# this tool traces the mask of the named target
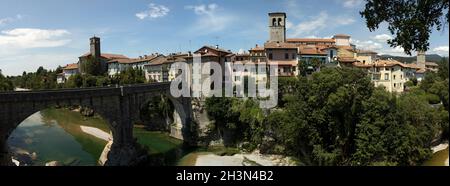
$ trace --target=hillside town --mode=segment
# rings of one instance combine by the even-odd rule
[[[199,54],[202,58],[202,62],[217,62],[222,65],[226,62],[247,64],[247,63],[271,65],[278,65],[278,71],[277,76],[284,77],[299,76],[301,65],[305,66],[308,74],[317,71],[322,67],[343,67],[360,68],[366,70],[375,86],[383,86],[388,92],[404,92],[406,87],[405,83],[413,78],[421,81],[427,71],[436,72],[438,65],[433,62],[426,62],[425,52],[418,52],[416,63],[407,63],[391,59],[380,59],[376,51],[364,50],[351,43],[351,36],[344,34],[336,34],[331,38],[286,38],[286,28],[287,14],[282,12],[268,13],[268,25],[269,39],[262,45],[257,44],[247,52],[237,53],[215,46],[204,46],[194,52],[182,52],[167,54],[153,53],[135,58],[131,58],[121,54],[110,54],[101,52],[101,42],[99,37],[90,37],[90,52],[79,57],[79,61],[65,66],[62,73],[58,74],[57,83],[63,83],[71,76],[78,73],[84,73],[83,64],[92,57],[100,60],[102,70],[110,76],[116,75],[129,68],[136,68],[144,70],[146,81],[165,82],[172,81],[176,76],[176,72],[169,70],[172,64],[179,62],[192,64],[194,54]]]

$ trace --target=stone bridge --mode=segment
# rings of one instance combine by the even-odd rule
[[[112,133],[113,141],[105,165],[133,165],[138,157],[138,151],[136,143],[133,137],[133,124],[140,119],[140,111],[142,106],[154,96],[166,95],[173,103],[178,119],[179,124],[171,128],[171,135],[181,139],[188,140],[192,110],[190,98],[175,98],[170,95],[170,83],[154,83],[152,84],[145,84],[114,87],[71,89],[52,90],[40,91],[12,92],[0,93],[0,164],[11,161],[8,151],[7,139],[12,132],[20,123],[33,114],[39,111],[57,106],[63,107],[76,105],[91,108],[106,120]]]

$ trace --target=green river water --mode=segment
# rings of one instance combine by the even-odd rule
[[[93,166],[98,165],[98,160],[103,150],[107,143],[105,140],[82,131],[80,126],[84,126],[96,128],[110,134],[110,129],[104,120],[98,117],[83,117],[80,113],[64,109],[48,109],[36,113],[25,120],[14,130],[8,140],[8,144],[11,152],[26,154],[36,154],[32,161],[32,165],[42,166],[51,161],[56,161],[64,165],[83,166]],[[147,131],[137,126],[134,130],[134,136],[138,138],[139,143],[147,147],[150,154],[156,154],[167,153],[172,150],[182,148],[182,141],[169,137],[167,133]],[[175,156],[169,161],[176,166],[177,161],[180,157]]]

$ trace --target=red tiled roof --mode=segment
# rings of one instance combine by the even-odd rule
[[[268,42],[264,44],[264,48],[267,49],[279,49],[277,48],[286,49],[297,49],[297,46],[295,44],[289,43],[284,43],[272,42]]]
[[[63,70],[71,70],[78,69],[78,64],[76,63],[72,63],[74,64],[69,64],[64,67]]]
[[[112,59],[126,59],[129,57],[123,56],[125,55],[115,54],[101,53],[101,57],[111,60]],[[90,51],[89,53],[87,53],[79,57],[86,57],[91,55]]]
[[[433,62],[426,62],[425,65],[428,66],[439,66],[439,65]]]
[[[109,63],[113,63],[117,62],[123,64],[130,64],[142,62],[148,62],[154,59],[159,56],[162,56],[160,55],[150,55],[150,56],[139,58],[129,59],[131,58],[123,58],[113,59],[107,62]]]
[[[358,62],[355,58],[351,57],[338,57],[338,60],[339,62],[348,63]]]
[[[323,50],[320,49],[323,47],[310,48],[312,47],[302,47],[304,48],[300,48],[300,54],[309,55],[327,55],[327,53]]]
[[[288,38],[290,39],[286,39],[286,42],[290,43],[303,42],[318,42],[316,43],[320,42],[335,43],[335,40],[334,39],[330,39],[316,38]]]
[[[344,34],[337,34],[333,36],[333,38],[340,37],[344,37],[348,38],[351,36]]]
[[[161,65],[167,62],[167,58],[163,56],[160,56],[158,57],[153,60],[152,60],[150,64],[146,64],[149,66]]]

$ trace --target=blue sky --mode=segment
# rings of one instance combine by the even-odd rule
[[[63,66],[77,61],[77,57],[89,51],[89,38],[94,35],[102,37],[102,52],[122,54],[131,57],[158,52],[166,54],[173,52],[195,50],[204,45],[213,45],[218,44],[223,48],[237,52],[241,50],[247,50],[257,44],[263,44],[268,38],[268,24],[267,13],[274,11],[286,12],[288,17],[288,37],[328,37],[340,33],[352,35],[352,42],[360,48],[374,50],[384,54],[404,55],[401,48],[389,48],[385,40],[391,37],[385,25],[375,32],[369,32],[358,12],[364,7],[362,0],[210,0],[63,0],[0,0],[0,69],[7,75],[15,75],[20,74],[24,71],[35,71],[40,65],[49,68],[55,68],[59,65]],[[434,31],[431,38],[431,48],[429,52],[448,56],[449,44],[448,24],[443,31]]]

